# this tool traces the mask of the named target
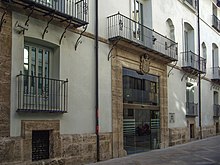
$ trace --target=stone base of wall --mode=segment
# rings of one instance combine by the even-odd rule
[[[189,140],[189,135],[188,128],[170,128],[169,131],[169,146],[173,146],[178,144],[182,144],[188,142]]]
[[[200,139],[200,129],[197,127],[195,130],[195,137],[191,139],[190,136],[190,131],[188,127],[184,127],[186,128],[170,128],[169,131],[169,145],[172,146],[180,144],[183,144],[193,140]],[[213,124],[213,126],[210,126],[202,127],[202,138],[205,138],[217,135],[216,132],[216,128]]]
[[[24,138],[20,137],[10,138],[9,137],[5,138],[0,138],[0,164],[3,165],[47,165],[51,164],[56,165],[73,165],[89,163],[95,162],[97,161],[96,146],[96,134],[75,134],[73,135],[60,135],[61,151],[61,156],[46,160],[38,161],[34,162],[25,159],[25,153],[30,152],[30,153],[33,151],[25,151],[25,142]],[[100,136],[100,160],[106,160],[112,158],[112,133],[101,133]]]
[[[206,126],[208,127],[203,127],[202,130],[202,134],[203,138],[212,137],[210,136],[215,136],[216,134],[216,127],[214,126]]]
[[[96,141],[96,135],[94,134],[84,134],[82,135],[62,135],[61,137],[62,151],[62,156],[65,160],[65,164],[70,165],[74,163],[74,164],[78,164],[96,162],[97,160],[97,154],[96,150],[97,146]],[[112,137],[111,133],[102,133],[104,134],[100,134],[100,160],[104,160],[111,159],[112,157]]]

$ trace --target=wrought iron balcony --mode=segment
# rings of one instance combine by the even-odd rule
[[[198,115],[198,104],[196,104],[192,102],[186,102],[186,116],[193,117],[199,116]]]
[[[202,73],[206,73],[206,59],[205,59],[201,57],[200,58],[200,65],[199,62],[199,56],[194,53],[191,51],[188,51],[180,53],[182,54],[182,58],[183,62],[182,69],[187,72],[194,74]]]
[[[68,99],[68,81],[47,78],[34,76],[20,74],[17,76],[18,98],[18,107],[17,112],[37,112],[56,113],[66,113],[67,111]]]
[[[220,67],[213,67],[212,69],[211,67],[213,75],[212,76],[211,80],[216,83],[220,84]]]
[[[213,105],[213,109],[214,115],[213,116],[215,117],[219,117],[220,115],[220,105],[216,104]]]
[[[24,6],[25,10],[28,7],[31,11],[32,9],[38,12],[43,13],[44,17],[46,15],[50,15],[58,19],[63,22],[64,21],[71,22],[75,28],[88,24],[88,4],[87,0],[3,0],[3,1],[16,5]]]
[[[136,22],[129,18],[119,13],[108,17],[108,37],[110,41],[113,41],[118,40],[116,41],[122,40],[137,47],[139,47],[155,54],[154,58],[156,57],[161,59],[161,58],[169,62],[176,61],[178,60],[178,44],[164,36],[149,28],[137,22]]]
[[[219,33],[220,31],[220,21],[217,16],[213,15],[212,16],[212,25]]]

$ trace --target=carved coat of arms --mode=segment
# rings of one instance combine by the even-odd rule
[[[145,74],[149,73],[150,69],[150,62],[149,58],[144,55],[142,57],[141,55],[140,62],[140,71],[144,74]]]

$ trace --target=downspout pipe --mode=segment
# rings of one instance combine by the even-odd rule
[[[95,94],[96,92],[96,136],[97,152],[97,162],[101,161],[100,160],[100,150],[99,145],[100,147],[99,129],[99,77],[98,73],[99,67],[98,68],[99,64],[98,56],[99,58],[98,51],[99,46],[98,39],[98,0],[95,0],[95,70],[96,74],[95,78],[96,83],[95,90],[96,88]]]
[[[198,89],[199,87],[198,92],[199,101],[198,99],[199,116],[199,121],[200,135],[200,139],[202,139],[202,118],[201,103],[201,74],[199,71]],[[198,62],[199,64],[199,68],[198,68],[200,72],[201,66],[201,61],[200,57],[201,59],[200,46],[200,9],[199,0],[197,0],[197,7],[198,23],[198,54],[199,58]]]

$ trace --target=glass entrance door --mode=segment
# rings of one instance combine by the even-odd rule
[[[126,108],[124,109],[123,120],[123,128],[124,144],[124,148],[127,152],[127,154],[131,154],[136,153],[148,151],[153,149],[157,149],[159,148],[160,138],[160,128],[159,111],[154,110],[142,109],[132,109]]]

